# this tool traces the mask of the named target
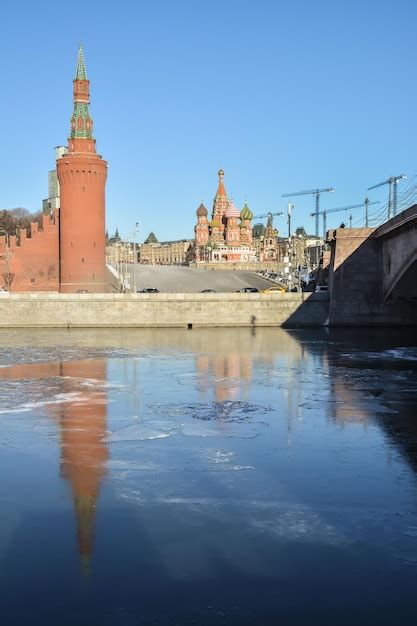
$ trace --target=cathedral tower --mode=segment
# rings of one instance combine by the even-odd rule
[[[225,224],[224,216],[229,205],[229,203],[223,181],[224,177],[224,172],[221,168],[218,172],[219,181],[218,184],[218,188],[214,200],[213,204],[212,221],[219,222],[220,224],[220,231],[223,232]]]
[[[107,291],[105,257],[105,186],[107,175],[107,162],[97,153],[93,136],[93,122],[89,112],[89,82],[87,77],[82,46],[80,44],[73,90],[74,104],[68,150],[57,162],[57,171],[61,191],[60,214],[60,292],[69,293],[80,291],[103,292]]]

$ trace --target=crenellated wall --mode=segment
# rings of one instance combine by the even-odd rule
[[[19,236],[0,236],[0,285],[11,292],[48,291],[59,291],[59,213],[57,209],[52,216],[43,216],[42,230],[38,228],[38,224],[32,222],[30,228],[30,237],[25,229],[20,230]]]

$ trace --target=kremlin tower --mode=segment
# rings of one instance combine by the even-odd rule
[[[93,136],[93,122],[89,110],[89,82],[87,77],[82,46],[80,44],[73,90],[74,104],[68,150],[57,162],[57,173],[60,185],[60,270],[59,291],[65,293],[71,293],[83,291],[94,292],[107,292],[106,279],[105,250],[105,186],[107,175],[107,162],[97,153]]]

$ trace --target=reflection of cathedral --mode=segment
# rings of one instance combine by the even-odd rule
[[[232,200],[228,200],[223,180],[224,173],[221,168],[218,173],[219,179],[218,188],[213,204],[212,218],[209,223],[207,210],[202,203],[197,211],[197,222],[195,229],[196,262],[251,262],[256,260],[252,236],[252,226],[251,222],[253,215],[246,203],[241,212],[235,206]]]
[[[202,354],[197,356],[196,361],[196,370],[200,374],[199,387],[200,392],[204,394],[214,388],[214,394],[216,402],[221,402],[238,399],[241,391],[246,389],[252,378],[252,356],[248,354],[233,353],[210,355]]]

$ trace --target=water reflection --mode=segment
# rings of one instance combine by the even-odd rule
[[[46,585],[59,578],[53,623],[114,625],[192,623],[211,624],[275,623],[278,616],[292,612],[294,624],[327,623],[322,608],[332,601],[332,622],[351,623],[356,615],[367,610],[368,623],[394,623],[402,604],[412,613],[414,590],[407,581],[416,561],[416,442],[417,352],[410,341],[397,350],[386,338],[321,331],[288,332],[272,329],[223,331],[128,331],[48,332],[1,336],[0,388],[3,392],[0,419],[0,444],[7,434],[16,451],[1,468],[11,474],[23,459],[23,471],[37,472],[37,458],[27,455],[28,441],[59,451],[59,478],[55,454],[45,459],[60,486],[65,483],[77,528],[77,557],[88,577],[72,574],[69,558],[59,546],[60,570],[50,569],[46,558]],[[15,542],[25,543],[32,518],[25,510],[27,520]],[[20,593],[20,572],[8,575],[7,585]],[[47,495],[51,509],[61,507],[59,489]],[[51,611],[48,598],[38,601],[40,620]],[[28,563],[21,557],[29,576],[35,577],[41,562]],[[49,431],[33,427],[45,417]],[[5,613],[9,623],[15,607],[11,601]],[[76,589],[70,599],[61,590]],[[17,553],[14,546],[9,551],[11,562]],[[79,613],[74,610],[78,602],[85,603]],[[346,612],[346,596],[353,610]],[[22,435],[21,424],[30,425]]]
[[[0,369],[0,380],[37,380],[45,385],[46,396],[52,378],[59,382],[54,399],[46,398],[46,412],[56,420],[60,435],[60,475],[70,484],[76,517],[78,549],[83,572],[89,573],[93,543],[96,506],[108,456],[108,449],[104,440],[107,426],[107,364],[105,359],[68,362],[25,364],[11,366]]]

